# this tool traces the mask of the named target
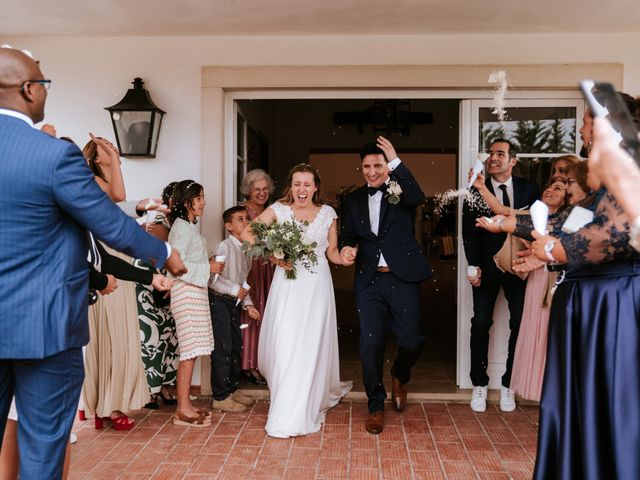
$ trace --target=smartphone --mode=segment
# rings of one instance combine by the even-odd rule
[[[629,111],[624,101],[616,91],[612,84],[603,82],[595,82],[592,80],[583,80],[580,85],[583,94],[594,117],[604,117],[608,119],[619,138],[622,143],[622,147],[631,155],[640,167],[640,132]]]

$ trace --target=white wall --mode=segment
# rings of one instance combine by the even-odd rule
[[[47,105],[47,121],[56,125],[60,134],[69,135],[82,145],[88,138],[88,131],[113,138],[110,120],[103,108],[119,101],[135,76],[142,77],[155,102],[167,112],[156,159],[123,161],[128,197],[132,199],[159,193],[164,184],[176,179],[201,179],[201,67],[220,65],[306,65],[481,64],[582,63],[615,62],[625,64],[624,84],[618,87],[632,94],[640,94],[640,57],[637,53],[640,34],[555,35],[477,35],[329,37],[82,37],[0,37],[0,43],[9,43],[18,48],[29,48],[40,59],[45,76],[53,80]]]

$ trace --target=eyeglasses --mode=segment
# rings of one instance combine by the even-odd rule
[[[46,90],[49,90],[52,81],[49,79],[44,79],[40,80],[28,80],[22,83],[20,90],[22,93],[24,90],[24,88],[27,83],[38,83],[42,85]]]

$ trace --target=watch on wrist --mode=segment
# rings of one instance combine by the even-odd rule
[[[635,250],[640,252],[640,215],[631,223],[630,234],[630,244]]]
[[[544,246],[544,251],[547,258],[549,260],[552,262],[556,262],[556,259],[553,257],[552,252],[556,242],[556,240],[549,240]]]

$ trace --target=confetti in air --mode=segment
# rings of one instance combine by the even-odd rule
[[[490,84],[495,84],[495,94],[493,100],[493,106],[492,113],[497,115],[499,121],[502,123],[506,120],[505,98],[508,85],[507,84],[507,78],[505,70],[496,70],[489,75],[488,82]]]
[[[434,215],[441,218],[446,212],[449,206],[458,198],[463,198],[463,200],[471,210],[488,213],[491,217],[491,210],[479,192],[475,189],[469,190],[464,188],[456,190],[451,189],[444,192],[436,194],[434,198]]]

